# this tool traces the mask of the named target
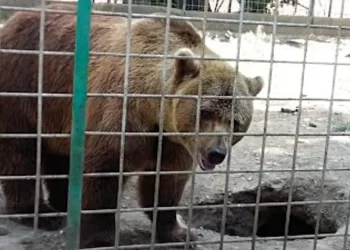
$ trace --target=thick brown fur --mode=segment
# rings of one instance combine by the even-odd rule
[[[205,61],[203,65],[193,58],[167,59],[165,94],[198,95],[198,84],[202,83],[202,95],[232,96],[232,87],[236,81],[234,96],[256,96],[263,86],[261,77],[249,78],[237,72],[225,61]],[[166,171],[191,169],[195,160],[193,156],[196,150],[204,157],[210,148],[229,148],[227,136],[201,137],[198,148],[194,148],[195,143],[193,137],[164,137],[162,144],[161,170]],[[20,92],[37,93],[39,60],[37,55],[11,54],[3,52],[0,59],[0,92]],[[37,133],[37,99],[32,97],[0,97],[0,133]],[[36,166],[36,138],[10,139],[0,138],[0,175],[34,175]],[[123,93],[126,57],[104,56],[90,56],[88,92],[93,93]],[[17,12],[6,22],[1,32],[1,49],[39,50],[39,38],[40,14],[32,12]],[[91,50],[96,52],[125,53],[127,45],[127,20],[120,17],[106,17],[93,15],[91,27]],[[86,140],[84,173],[119,171],[120,147],[120,136],[88,135]],[[124,99],[114,97],[89,97],[87,105],[87,131],[121,132]],[[163,59],[131,57],[129,66],[128,93],[161,94]],[[164,54],[166,21],[162,19],[134,19],[131,24],[131,36],[130,53],[153,54]],[[45,55],[43,62],[43,93],[72,93],[74,64],[72,55]],[[73,52],[75,48],[75,15],[47,13],[45,22],[44,51]],[[126,132],[159,132],[160,99],[128,97],[127,106]],[[125,156],[124,171],[153,171],[156,167],[158,137],[133,136],[125,139]],[[117,206],[118,177],[86,177],[83,186],[83,209],[113,209]],[[164,132],[194,132],[196,122],[196,99],[166,98],[164,108]],[[202,38],[192,25],[184,21],[170,20],[168,53],[181,56],[201,55],[203,43]],[[70,98],[60,98],[44,97],[42,109],[42,133],[70,133],[72,103]],[[114,214],[83,215],[81,229],[81,247],[95,247],[113,244]],[[66,138],[42,138],[42,174],[67,174],[69,170],[70,141]],[[200,132],[229,132],[232,100],[202,99],[201,109]],[[31,180],[9,180],[1,182],[6,198],[8,211],[15,213],[33,212],[35,182]],[[177,206],[189,176],[185,174],[162,176],[160,180],[158,206]],[[184,241],[187,231],[176,221],[176,211],[160,211],[157,220],[157,239],[161,242]],[[49,179],[45,183],[49,193],[48,205],[40,195],[40,212],[67,211],[67,180]],[[236,99],[234,103],[234,131],[243,132],[248,129],[252,118],[253,108],[251,100]],[[140,206],[153,208],[155,178],[151,176],[141,176],[139,180]],[[40,218],[39,227],[54,230],[60,226],[59,218]],[[70,6],[54,5],[48,8],[75,9]],[[242,137],[234,135],[232,145],[236,144]],[[205,55],[218,56],[206,47]],[[191,232],[191,241],[197,238]],[[23,223],[32,223],[27,220]]]

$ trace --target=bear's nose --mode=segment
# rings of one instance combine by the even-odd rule
[[[221,163],[225,158],[227,153],[227,150],[223,148],[210,148],[208,152],[208,161],[211,163],[216,165]]]

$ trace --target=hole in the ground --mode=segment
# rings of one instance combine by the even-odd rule
[[[284,236],[285,232],[286,214],[287,206],[260,206],[259,211],[259,217],[257,235],[260,237],[273,237]],[[318,206],[306,205],[292,205],[291,209],[288,232],[288,236],[315,235],[315,230]],[[228,235],[246,237],[252,236],[254,225],[255,207],[231,207],[227,209],[227,218],[224,232]],[[221,233],[222,215],[223,208],[214,207],[216,208],[206,208],[193,210],[193,215],[191,225],[197,228],[203,228]],[[329,234],[336,233],[339,225],[339,218],[346,215],[347,210],[345,205],[335,204],[328,205],[324,204],[321,211],[319,234]],[[276,190],[269,185],[264,185],[261,189],[261,203],[287,202],[288,198],[288,190],[285,186]],[[292,196],[292,201],[314,200],[318,200],[317,188],[307,182],[301,182],[301,187],[295,187],[295,191]],[[229,204],[256,204],[257,189],[234,193],[229,193],[228,198]],[[196,204],[200,206],[215,205],[224,205],[224,194],[219,194]],[[337,197],[337,199],[342,199],[346,196],[341,195],[334,186],[327,186],[329,191],[328,195],[331,197]],[[187,213],[182,213],[184,219],[187,219]],[[308,197],[311,192],[316,197]]]
[[[271,237],[284,236],[285,232],[286,216],[286,210],[279,208],[270,208],[271,212],[270,218],[266,222],[259,226],[257,232],[257,236],[262,237]],[[312,235],[315,231],[314,227],[310,226],[301,219],[291,214],[289,221],[288,233],[290,236],[301,235]]]

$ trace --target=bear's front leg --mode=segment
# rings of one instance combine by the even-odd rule
[[[157,241],[161,243],[178,242],[185,242],[187,235],[187,226],[179,222],[176,211],[174,209],[169,211],[157,211],[156,233]],[[188,175],[167,175],[169,176],[162,175],[160,178],[158,207],[167,207],[178,206],[180,200],[185,186],[188,179]],[[140,176],[139,181],[140,205],[146,208],[152,208],[154,204],[155,176]],[[191,230],[189,233],[190,241],[197,241],[197,236]],[[147,212],[146,213],[149,218],[153,221],[153,211]]]
[[[157,211],[157,230],[156,235],[158,242],[164,243],[169,242],[186,242],[187,226],[179,222],[177,218],[177,214],[175,210],[166,211]],[[181,175],[165,176],[160,176],[158,203],[158,207],[167,207],[178,206],[185,186],[188,179],[188,175]],[[152,208],[154,205],[155,176],[140,176],[139,181],[140,205],[146,208]],[[194,233],[189,231],[190,241],[196,241],[197,237]],[[153,221],[153,211],[147,212],[146,213],[149,218]]]
[[[187,227],[178,221],[177,214],[175,210],[166,211],[157,211],[157,220],[156,225],[157,231],[156,233],[157,241],[161,243],[172,242],[185,242],[187,235]],[[189,174],[163,175],[163,174],[159,176],[160,180],[159,185],[158,207],[174,207],[178,206],[186,184],[189,178]],[[187,152],[181,145],[170,142],[167,138],[163,138],[163,143],[161,169],[163,171],[172,171],[176,170],[180,171],[191,170],[193,165],[193,161],[191,156]],[[139,186],[140,206],[147,208],[154,208],[154,200],[156,177],[155,175],[144,175],[139,177]],[[146,166],[142,169],[155,170],[155,162],[147,162],[148,166]],[[190,241],[196,241],[197,237],[194,233],[189,231]],[[146,212],[147,216],[153,221],[153,213],[151,210],[150,212]]]
[[[88,214],[82,214],[81,218],[80,241],[80,247],[83,248],[109,247],[114,245],[115,231],[115,213],[102,213]],[[91,210],[114,209],[117,207],[118,182],[118,177],[84,177],[83,184],[82,210]],[[85,159],[84,173],[102,173],[118,171],[118,166],[119,160],[115,152],[106,151],[108,148],[104,143],[93,143],[90,139]],[[124,181],[126,181],[127,177],[123,177]]]
[[[115,227],[115,217],[114,213],[110,213],[106,214],[102,213],[103,214],[82,214],[81,220],[80,239],[80,248],[110,247],[114,245]],[[117,206],[118,181],[118,177],[88,177],[84,180],[82,210],[90,210],[113,209]]]

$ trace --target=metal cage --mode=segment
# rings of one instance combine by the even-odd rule
[[[305,17],[301,22],[286,21],[276,13],[268,18],[250,16],[242,10],[237,14],[208,13],[209,1],[204,2],[204,11],[199,14],[189,11],[177,12],[172,9],[172,1],[168,0],[163,10],[165,14],[152,14],[152,18],[162,18],[166,20],[167,26],[164,42],[165,52],[159,55],[135,54],[130,53],[131,25],[132,18],[148,18],[154,11],[150,9],[142,13],[140,8],[137,14],[131,0],[124,4],[123,10],[110,11],[95,9],[91,1],[80,0],[76,3],[77,11],[47,9],[45,0],[41,0],[39,6],[27,7],[1,5],[1,13],[25,10],[32,12],[40,12],[39,50],[25,50],[5,49],[0,45],[1,55],[27,54],[38,56],[38,93],[12,92],[0,92],[0,99],[13,96],[37,98],[38,111],[36,133],[0,133],[0,140],[8,138],[36,138],[37,144],[36,174],[31,176],[7,175],[0,175],[0,182],[12,180],[35,180],[36,201],[34,214],[0,214],[0,220],[12,218],[34,218],[34,235],[32,249],[40,249],[38,225],[39,221],[39,194],[42,180],[60,178],[69,180],[68,213],[40,213],[40,217],[61,216],[68,217],[64,235],[64,249],[69,250],[79,249],[79,242],[81,214],[102,213],[115,213],[116,223],[115,246],[97,249],[154,249],[159,246],[166,247],[183,246],[185,250],[190,248],[189,231],[184,242],[170,243],[157,243],[155,234],[158,211],[171,210],[187,211],[187,225],[191,227],[194,211],[204,209],[222,209],[217,232],[219,239],[213,240],[209,238],[196,242],[207,249],[238,249],[240,242],[250,242],[249,249],[262,249],[258,242],[281,240],[280,249],[287,250],[290,239],[313,239],[312,249],[316,250],[320,237],[340,237],[342,241],[337,249],[348,250],[348,227],[350,215],[350,200],[346,192],[342,198],[324,199],[327,174],[331,172],[346,176],[349,172],[350,158],[346,154],[337,159],[345,166],[334,169],[328,167],[331,138],[350,138],[350,125],[343,124],[344,129],[335,132],[332,127],[334,116],[334,105],[339,102],[349,110],[350,97],[346,98],[347,88],[343,83],[337,90],[337,82],[344,81],[345,75],[339,80],[337,74],[340,67],[349,71],[350,62],[339,60],[343,53],[340,49],[344,36],[348,36],[350,28],[350,20],[343,18],[347,0],[342,0],[342,10],[338,21],[318,21],[312,16]],[[229,97],[196,95],[191,96],[128,93],[129,71],[130,58],[163,59],[162,76],[164,81],[166,77],[166,61],[177,58],[168,53],[167,47],[169,43],[169,23],[170,19],[185,20],[194,22],[204,38],[210,42],[220,37],[226,48],[235,48],[236,57],[206,58],[203,54],[196,58],[202,63],[206,60],[217,60],[228,61],[240,71],[241,63],[251,63],[250,69],[255,70],[258,63],[266,66],[259,71],[267,76],[263,94],[256,97],[233,96]],[[236,169],[232,162],[235,155],[235,148],[240,147],[240,143],[227,153],[227,161],[221,169],[208,172],[196,171],[196,164],[191,171],[161,171],[162,144],[164,136],[195,136],[196,143],[201,135],[198,130],[200,122],[200,101],[211,98],[230,99],[233,105],[236,99],[252,99],[263,107],[259,129],[242,133],[234,133],[234,122],[231,123],[229,139],[235,134],[250,138],[261,138],[261,152],[256,153],[256,167],[251,169]],[[185,173],[191,175],[188,204],[175,207],[159,207],[156,201],[153,208],[126,208],[122,206],[123,177],[128,176],[156,175],[154,200],[158,201],[160,176],[166,174],[176,175]],[[98,51],[90,51],[90,24],[92,15],[121,16],[127,19],[127,48],[124,54],[102,53]],[[84,157],[85,139],[87,135],[121,136],[120,172],[112,173],[84,173]],[[125,73],[123,93],[88,93],[89,60],[90,56],[112,56],[125,58]],[[87,99],[94,97],[123,98],[122,130],[118,132],[86,131],[86,107]],[[45,39],[44,34],[45,15],[49,13],[76,13],[76,51],[58,52],[44,50]],[[117,208],[112,209],[81,211],[83,176],[87,178],[108,177],[118,178],[119,182]],[[126,136],[147,136],[157,137],[157,170],[145,172],[124,172],[124,145]],[[61,54],[74,57],[74,84],[73,93],[43,93],[43,67],[45,55],[57,56]],[[160,132],[139,133],[126,131],[127,108],[128,98],[160,98],[160,114],[159,128]],[[164,116],[164,100],[168,98],[191,98],[197,101],[195,133],[169,133],[163,130]],[[72,98],[73,102],[72,117],[71,134],[46,134],[42,132],[42,116],[43,98]],[[42,138],[70,138],[70,175],[48,175],[41,173]],[[150,244],[121,245],[120,223],[123,213],[141,212],[148,211],[153,213],[153,221],[150,228]],[[208,175],[216,176],[223,175],[222,204],[194,203],[196,177]],[[227,228],[227,218],[230,209],[253,209],[252,236],[225,239]],[[285,215],[284,232],[279,236],[258,237],[259,218],[266,207],[285,207]],[[297,96],[271,96],[276,65],[283,65],[293,72],[293,67],[298,67],[300,81],[295,83],[299,90],[293,92]],[[306,74],[310,66],[322,66],[332,71],[328,96],[309,97],[304,95],[305,77],[309,77],[308,81],[317,81]],[[289,234],[293,206],[307,206],[316,205],[317,216],[314,223],[314,234],[294,235]],[[324,138],[324,151],[320,153],[323,157],[319,167],[303,167],[299,165],[298,158],[300,139],[309,138]],[[291,147],[289,167],[275,166],[265,170],[266,160],[266,149],[270,139],[289,138]],[[344,214],[344,233],[320,233],[322,208],[323,204],[341,204],[346,207]],[[303,107],[305,103],[327,102],[328,109],[325,113],[325,131],[307,132],[301,128],[303,121]],[[264,202],[263,182],[266,175],[280,173],[288,175],[287,201],[273,201]],[[293,183],[298,173],[305,179],[313,172],[320,174],[320,194],[316,200],[298,199],[293,198]],[[334,46],[333,59],[321,62],[309,59],[309,47],[313,32],[320,34],[326,33],[333,37]],[[294,102],[298,107],[297,111],[284,108],[280,111],[287,114],[279,119],[286,120],[293,116],[294,131],[271,131],[268,127],[271,109],[271,102]],[[231,203],[232,190],[236,190],[232,177],[239,178],[255,175],[256,186],[253,202]],[[296,46],[301,43],[278,37],[280,30],[286,37],[295,27],[303,38],[302,60],[293,60],[292,54],[277,56],[283,49],[275,50],[276,45],[284,39],[289,41],[282,46]],[[254,36],[253,47],[263,40],[268,40],[263,47],[270,52],[264,54],[267,59],[249,59],[241,55],[242,46],[249,41],[245,41],[244,34]],[[223,27],[216,35],[212,30],[221,26],[238,28],[226,34]],[[261,27],[269,28],[270,34],[258,32]],[[236,42],[230,45],[227,41],[234,38]],[[335,97],[338,92],[343,93],[342,97]],[[234,119],[234,108],[230,119]],[[240,0],[243,5],[248,0]],[[289,78],[279,76],[279,80]],[[310,160],[313,153],[310,148]],[[313,74],[321,73],[318,69]],[[316,127],[310,122],[309,127]],[[201,193],[201,200],[205,199]],[[350,46],[348,53],[350,58]]]

